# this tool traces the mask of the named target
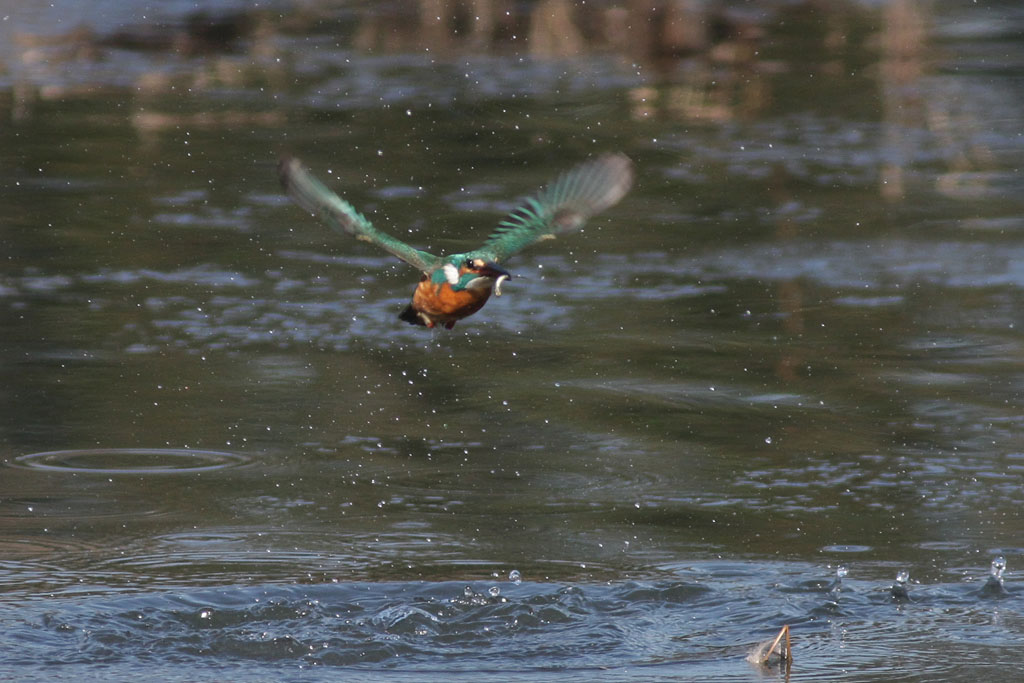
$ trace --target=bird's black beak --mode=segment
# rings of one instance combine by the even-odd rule
[[[479,275],[496,279],[502,278],[505,279],[511,279],[512,275],[508,272],[493,262],[487,262],[478,271]]]
[[[511,274],[493,262],[486,262],[479,270],[479,274],[483,276],[493,278],[495,281],[493,287],[493,291],[496,296],[501,296],[501,286],[504,281],[513,278]]]

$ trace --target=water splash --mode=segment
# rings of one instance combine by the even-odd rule
[[[1001,586],[1004,581],[1003,575],[1004,575],[1007,565],[1005,557],[1000,555],[993,559],[991,563],[990,572],[991,578],[998,581]]]
[[[500,590],[496,587],[492,587],[485,593],[477,592],[471,585],[466,585],[463,590],[461,595],[450,600],[452,604],[464,606],[484,606],[499,601],[504,603],[505,599],[500,597]]]
[[[848,575],[848,571],[846,567],[842,565],[837,565],[835,572],[835,577],[833,583],[829,586],[828,593],[831,601],[834,605],[838,604],[840,594],[842,587],[842,580]]]
[[[890,589],[892,597],[898,601],[906,601],[910,599],[908,588],[909,576],[909,572],[906,570],[900,570],[897,575],[895,582]]]
[[[521,585],[522,581],[521,574],[518,570],[514,569],[509,572],[508,580],[515,585]]]
[[[1004,585],[1004,574],[1007,567],[1005,556],[999,555],[992,560],[990,567],[990,573],[986,581],[981,590],[982,595],[996,596],[1009,594]]]

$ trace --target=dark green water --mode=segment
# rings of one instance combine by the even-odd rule
[[[1024,614],[1015,574],[1024,553],[1024,349],[1023,12],[1014,4],[903,2],[731,5],[694,9],[664,1],[649,15],[625,3],[453,3],[447,11],[403,3],[280,3],[258,11],[229,3],[187,4],[78,3],[0,11],[0,531],[0,675],[16,678],[280,679],[296,676],[407,680],[776,680],[787,674],[748,665],[745,654],[788,622],[794,630],[793,680],[970,680],[1020,669]],[[419,276],[409,266],[323,227],[284,198],[274,170],[280,153],[295,154],[377,224],[421,248],[446,253],[473,249],[518,200],[582,159],[613,150],[629,154],[638,169],[633,192],[578,233],[514,257],[503,295],[449,332],[410,327],[397,319]],[[983,588],[995,556],[1007,560],[1004,589]],[[910,572],[910,601],[895,601],[889,591],[899,570]]]

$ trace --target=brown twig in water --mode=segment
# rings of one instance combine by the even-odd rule
[[[779,655],[780,660],[791,664],[792,660],[790,634],[790,630],[788,625],[783,625],[775,639],[765,653],[761,663],[767,665],[779,644],[784,639],[785,646],[779,650]]]
[[[763,642],[748,655],[747,660],[764,667],[785,663],[787,674],[792,663],[792,655],[789,625],[784,625],[780,630],[774,640]]]

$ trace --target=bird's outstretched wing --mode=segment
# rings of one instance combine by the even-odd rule
[[[618,202],[631,187],[633,178],[632,162],[624,154],[610,154],[584,163],[565,173],[510,213],[498,226],[482,247],[474,253],[487,260],[499,261],[539,241],[579,229],[592,216]]]
[[[351,205],[329,189],[309,173],[298,159],[286,157],[279,163],[279,176],[282,184],[294,202],[307,211],[317,216],[331,227],[378,246],[424,272],[431,272],[441,264],[441,259],[426,252],[418,250],[399,240],[377,229]]]

